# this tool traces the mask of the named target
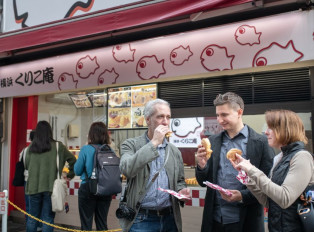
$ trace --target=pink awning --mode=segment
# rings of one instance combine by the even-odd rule
[[[26,28],[16,31],[5,33],[0,35],[0,53],[4,54],[15,50],[37,46],[74,39],[95,35],[106,32],[134,27],[165,20],[170,20],[179,16],[189,15],[190,14],[219,8],[223,8],[246,3],[249,2],[253,2],[250,0],[170,0],[158,3],[127,10],[117,12],[83,19],[71,22],[67,22],[63,20],[65,23],[50,26],[43,28],[39,26]]]

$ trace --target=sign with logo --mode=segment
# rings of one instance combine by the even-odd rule
[[[175,78],[188,77],[192,75],[201,75],[205,76],[209,73],[228,70],[235,70],[287,63],[309,61],[314,60],[313,32],[314,10],[310,11],[294,12],[272,16],[248,20],[225,25],[197,30],[150,39],[120,44],[58,56],[0,67],[0,97],[34,95],[52,92],[65,92],[76,91],[80,89],[103,88],[113,85],[125,86],[131,83],[159,82],[166,78]],[[137,118],[142,105],[153,92],[150,88],[139,88],[129,89],[125,88],[114,88],[109,93],[109,107],[114,111],[110,115],[129,115],[121,120],[124,129],[134,125],[140,127],[144,125],[141,118]],[[136,106],[132,118],[140,120],[132,125],[131,118],[131,109],[129,107],[132,100]],[[117,125],[118,117],[115,121],[111,122],[114,129]]]
[[[172,143],[177,147],[184,148],[196,148],[201,142],[201,133],[203,130],[204,118],[202,117],[195,117],[191,118],[175,118],[171,119],[170,124],[170,128],[173,133],[169,140]]]

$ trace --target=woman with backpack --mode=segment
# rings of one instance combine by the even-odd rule
[[[78,200],[79,210],[81,225],[81,230],[92,230],[92,226],[94,214],[95,214],[95,222],[97,230],[108,230],[107,222],[107,218],[112,198],[112,196],[97,196],[91,193],[90,192],[88,184],[88,178],[90,178],[92,174],[94,160],[94,156],[96,151],[92,145],[98,145],[98,146],[106,144],[109,145],[110,143],[110,139],[106,125],[102,122],[94,122],[91,126],[89,130],[88,137],[88,145],[83,146],[80,151],[79,156],[76,163],[74,167],[75,174],[82,177],[81,178],[82,181],[78,193]]]
[[[59,167],[63,167],[67,161],[69,165],[69,173],[67,174],[67,178],[73,178],[74,176],[73,167],[76,160],[74,156],[61,142],[55,141],[52,137],[52,130],[50,124],[46,121],[39,121],[36,127],[36,132],[27,152],[26,151],[25,168],[28,172],[28,178],[26,184],[26,192],[29,196],[29,213],[37,218],[41,218],[43,221],[54,224],[54,220],[55,214],[52,210],[51,195],[53,188],[54,182],[57,177],[57,142],[58,144]],[[36,232],[38,223],[35,219],[29,218],[27,222],[27,232]],[[43,232],[52,232],[53,228],[43,223],[42,228]],[[62,175],[62,168],[59,168],[59,175]]]

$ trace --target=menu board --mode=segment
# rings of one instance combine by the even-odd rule
[[[115,129],[138,128],[147,127],[143,112],[146,103],[151,100],[156,99],[156,95],[157,89],[156,84],[147,85],[133,86],[114,88],[108,89],[108,129]]]
[[[88,94],[88,96],[90,99],[93,105],[93,107],[105,107],[107,106],[106,101],[107,103],[107,94],[105,93],[90,93],[92,94]]]
[[[73,102],[76,108],[91,108],[92,106],[92,104],[90,100],[86,94],[69,94],[69,96]]]

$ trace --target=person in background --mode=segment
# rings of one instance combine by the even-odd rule
[[[74,167],[75,175],[81,176],[81,180],[82,180],[78,194],[79,216],[80,214],[81,228],[83,230],[92,230],[93,218],[95,214],[95,222],[97,230],[108,230],[107,217],[112,198],[112,196],[96,196],[91,194],[87,182],[87,178],[91,177],[93,168],[94,157],[95,153],[95,148],[89,144],[100,145],[106,144],[110,145],[110,139],[107,127],[103,122],[94,122],[90,127],[88,135],[88,145],[84,145],[81,149],[79,154],[78,159]]]
[[[118,157],[120,158],[120,154],[119,149],[115,143],[114,139],[113,139],[111,131],[109,131],[110,140],[111,140],[110,146],[117,156]]]
[[[137,216],[132,222],[124,218],[120,220],[120,224],[123,230],[133,232],[147,231],[154,232],[164,231],[171,232],[182,231],[182,224],[179,204],[185,204],[166,192],[159,191],[158,187],[165,189],[170,189],[188,197],[190,196],[190,191],[186,186],[184,175],[184,168],[181,153],[174,145],[168,142],[165,138],[166,133],[170,131],[169,126],[171,115],[170,107],[169,103],[161,99],[156,99],[148,102],[145,106],[144,114],[148,129],[142,136],[128,139],[121,144],[121,150],[120,171],[127,177],[129,184],[126,198],[128,206],[137,211]],[[145,189],[149,182],[150,183],[153,177],[160,168],[162,168],[156,180],[147,191]],[[145,192],[147,192],[142,201],[140,208],[136,207],[139,200]]]
[[[207,161],[205,148],[199,144],[196,157],[198,162],[196,170],[196,177],[199,184],[204,187],[203,181],[209,181],[231,191],[233,196],[229,196],[221,192],[207,187],[201,232],[240,232],[244,231],[251,232],[264,232],[264,219],[263,208],[249,190],[236,179],[238,172],[234,169],[229,161],[226,157],[226,153],[233,148],[237,148],[241,150],[244,157],[250,160],[267,175],[271,169],[274,152],[268,145],[266,137],[257,133],[251,128],[243,123],[242,117],[244,109],[244,103],[242,98],[238,95],[228,91],[227,93],[218,95],[214,101],[214,105],[216,109],[217,122],[222,126],[223,131],[216,135],[212,135],[210,138],[212,153],[211,157]]]
[[[27,213],[30,213],[29,208],[29,196],[25,193],[27,180],[28,178],[28,170],[25,169],[24,172],[24,187],[25,205],[25,209]],[[19,156],[19,161],[23,160],[24,167],[25,167],[25,163],[26,155],[27,148],[29,148],[29,146],[26,146],[22,151]],[[29,138],[31,142],[33,141],[35,133],[35,130],[32,130],[29,135]],[[37,229],[37,231],[41,231],[42,229],[42,225],[40,222]],[[26,222],[27,225],[28,217],[29,216],[25,216]]]
[[[269,232],[290,232],[303,231],[300,219],[297,213],[297,205],[300,201],[298,199],[307,186],[314,184],[314,162],[312,154],[305,150],[305,145],[308,142],[302,121],[296,113],[288,110],[271,110],[265,112],[266,122],[268,127],[265,133],[268,139],[269,145],[274,148],[281,149],[281,151],[274,159],[273,166],[270,173],[269,178],[263,172],[253,165],[250,161],[238,155],[236,161],[230,161],[236,169],[241,169],[245,171],[249,177],[249,181],[246,187],[251,191],[261,204],[269,208],[268,215],[268,220]]]
[[[29,208],[30,214],[38,218],[41,216],[43,221],[53,224],[54,222],[55,213],[52,211],[51,198],[54,182],[57,177],[57,168],[56,164],[57,154],[56,145],[58,142],[59,167],[63,167],[67,161],[69,165],[69,173],[67,174],[67,178],[74,178],[74,173],[73,168],[76,160],[72,153],[60,142],[56,141],[52,138],[52,132],[50,124],[46,121],[39,121],[36,127],[36,132],[27,152],[25,163],[25,167],[28,171],[28,177],[26,185],[26,192],[29,196]],[[37,230],[38,222],[30,217],[27,223],[27,232],[34,232]],[[42,228],[43,232],[48,232],[53,231],[53,228],[43,223]],[[59,168],[59,174],[61,177],[62,168]]]

